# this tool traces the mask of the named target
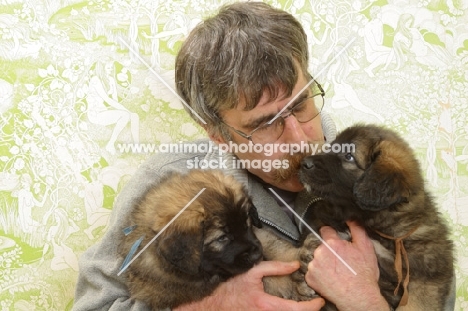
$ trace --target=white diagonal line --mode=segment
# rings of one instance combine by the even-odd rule
[[[303,92],[305,90],[316,80],[315,78],[320,76],[336,59],[338,57],[356,40],[356,37],[352,37],[349,41],[332,59],[315,75],[313,79],[306,84],[278,113],[267,123],[270,124],[280,116]]]
[[[126,41],[122,38],[120,38],[121,42],[128,48],[130,52],[134,54],[139,60],[141,62],[163,83],[187,108],[204,124],[208,124],[189,106],[183,98],[179,96],[175,90],[165,81],[162,78],[135,50],[130,47]]]
[[[129,261],[127,265],[126,265],[121,269],[117,275],[118,276],[126,270],[130,264],[146,250],[149,246],[152,243],[173,223],[191,204],[206,188],[202,188],[197,195],[188,202],[185,207],[176,214],[171,220],[171,221],[162,228],[161,231],[156,234],[133,258]]]
[[[306,226],[323,244],[341,261],[354,275],[358,275],[357,274],[354,269],[353,269],[345,262],[343,258],[336,253],[330,246],[328,243],[323,240],[321,236],[317,233],[299,216],[282,198],[271,188],[268,189],[288,208],[300,222]]]

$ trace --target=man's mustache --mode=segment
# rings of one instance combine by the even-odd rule
[[[289,165],[287,169],[282,167],[276,170],[274,176],[275,181],[278,183],[284,182],[297,175],[298,171],[300,168],[302,159],[310,154],[307,153],[296,153],[291,155],[287,154],[282,157],[281,158],[281,163],[285,163],[286,160]]]

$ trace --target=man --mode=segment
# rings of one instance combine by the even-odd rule
[[[253,144],[264,146],[269,144],[286,145],[332,140],[335,135],[333,123],[321,110],[323,103],[323,91],[307,71],[308,61],[306,36],[300,24],[290,14],[257,2],[225,6],[218,14],[202,23],[193,30],[181,48],[176,61],[176,84],[179,94],[191,106],[187,110],[197,122],[203,126],[211,140],[216,143]],[[186,171],[195,164],[219,159],[219,154],[213,151],[185,154],[156,155],[140,168],[117,199],[109,229],[101,242],[84,253],[80,261],[80,273],[76,291],[75,310],[148,310],[142,302],[131,300],[122,278],[117,275],[121,264],[116,251],[118,236],[122,234],[123,224],[135,203],[148,187],[168,171]],[[358,274],[353,274],[324,247],[320,246],[315,252],[306,277],[307,283],[323,296],[336,304],[340,310],[391,310],[378,289],[379,272],[373,246],[363,229],[354,223],[349,223],[354,242],[342,241],[333,229],[326,227],[321,230],[322,237]],[[293,243],[298,241],[300,234],[286,207],[267,190],[272,187],[287,202],[297,210],[306,204],[296,194],[304,189],[296,176],[298,156],[286,156],[278,150],[267,155],[250,150],[243,152],[234,149],[235,156],[244,163],[251,163],[256,160],[281,163],[271,170],[259,167],[238,168],[236,162],[226,161],[225,174],[231,174],[246,185],[266,230],[270,230],[282,238]],[[222,283],[212,295],[200,301],[181,306],[176,310],[319,310],[325,301],[320,298],[305,302],[295,302],[268,295],[263,291],[262,278],[266,276],[290,274],[300,266],[296,263],[263,261],[246,273]],[[232,159],[232,155],[226,153],[223,159]]]

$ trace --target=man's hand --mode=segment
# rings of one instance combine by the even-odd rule
[[[310,301],[298,302],[284,299],[270,295],[264,292],[262,280],[263,276],[283,275],[290,274],[299,268],[299,262],[293,262],[263,261],[245,273],[237,276],[221,284],[214,292],[211,296],[207,297],[201,301],[185,305],[175,309],[179,311],[192,310],[202,310],[206,311],[211,310],[276,310],[280,311],[287,310],[293,311],[298,310],[318,311],[324,304],[323,298],[317,298]]]
[[[356,276],[323,245],[321,245],[314,251],[314,258],[308,266],[308,271],[305,278],[307,283],[322,296],[334,303],[340,311],[351,310],[388,310],[389,306],[385,300],[381,295],[378,285],[379,273],[378,264],[373,245],[363,228],[359,226],[354,222],[347,222],[352,238],[352,242],[340,239],[337,233],[333,228],[326,226],[321,228],[320,232],[322,237],[330,246],[357,274]]]

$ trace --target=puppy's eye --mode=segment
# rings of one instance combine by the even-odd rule
[[[219,237],[215,240],[218,242],[226,242],[230,240],[228,236],[229,235],[223,235]]]
[[[354,156],[350,153],[348,153],[344,155],[344,159],[348,162],[354,162],[355,160]]]

